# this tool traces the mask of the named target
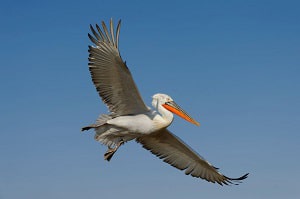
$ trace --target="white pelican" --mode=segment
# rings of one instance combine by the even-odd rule
[[[140,95],[129,70],[126,64],[122,59],[118,48],[119,44],[119,37],[121,20],[120,20],[114,33],[113,23],[111,18],[109,30],[103,21],[102,24],[102,29],[96,24],[97,32],[91,25],[90,28],[94,36],[88,35],[95,46],[89,46],[89,68],[93,82],[99,94],[103,101],[108,107],[111,113],[101,115],[94,124],[82,128],[82,131],[93,128],[96,132],[95,139],[101,143],[108,146],[108,150],[104,155],[104,159],[109,161],[120,146],[126,142],[134,139],[146,149],[149,150],[165,162],[181,170],[185,170],[185,174],[204,179],[212,183],[225,184],[237,184],[247,177],[248,173],[238,178],[230,178],[220,173],[217,168],[213,166],[167,129],[173,120],[173,113],[198,126],[201,125],[192,118],[175,103],[171,97],[165,94],[156,94],[153,96],[152,105],[154,109],[151,109],[145,105]]]

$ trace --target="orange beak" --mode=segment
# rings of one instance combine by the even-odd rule
[[[178,105],[173,101],[169,102],[164,103],[166,104],[161,105],[166,109],[177,115],[191,123],[194,124],[198,126],[200,126],[200,123],[196,121],[192,118]]]

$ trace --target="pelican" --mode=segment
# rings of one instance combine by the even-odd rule
[[[105,160],[110,161],[112,157],[121,145],[132,139],[139,143],[146,149],[167,163],[180,170],[184,170],[186,175],[190,175],[194,177],[201,178],[209,182],[228,185],[229,184],[238,184],[243,180],[247,178],[248,173],[238,178],[230,178],[224,175],[215,167],[199,155],[180,139],[169,131],[167,128],[172,122],[174,118],[173,113],[193,124],[199,126],[200,124],[190,116],[178,105],[174,101],[171,97],[165,94],[155,94],[152,98],[152,103],[153,109],[146,106],[136,86],[126,63],[122,59],[119,50],[119,40],[121,20],[119,21],[115,33],[112,19],[111,18],[109,30],[104,22],[102,22],[102,29],[96,24],[96,29],[90,24],[90,28],[93,35],[87,34],[91,41],[96,46],[89,46],[89,69],[92,79],[97,91],[109,110],[111,114],[103,114],[97,119],[95,123],[82,128],[82,131],[93,129],[95,130],[95,139],[109,148],[104,155]]]

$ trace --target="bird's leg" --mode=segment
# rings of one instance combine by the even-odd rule
[[[106,153],[104,154],[104,158],[105,160],[110,161],[110,160],[114,154],[123,143],[124,145],[124,141],[122,140],[113,148],[108,147],[108,149]]]

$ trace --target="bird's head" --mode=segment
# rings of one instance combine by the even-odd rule
[[[157,110],[159,106],[161,106],[165,109],[171,112],[192,123],[198,126],[200,126],[200,123],[195,120],[191,117],[178,105],[177,105],[171,97],[165,94],[159,94],[161,93],[153,95],[152,105],[154,106]]]

